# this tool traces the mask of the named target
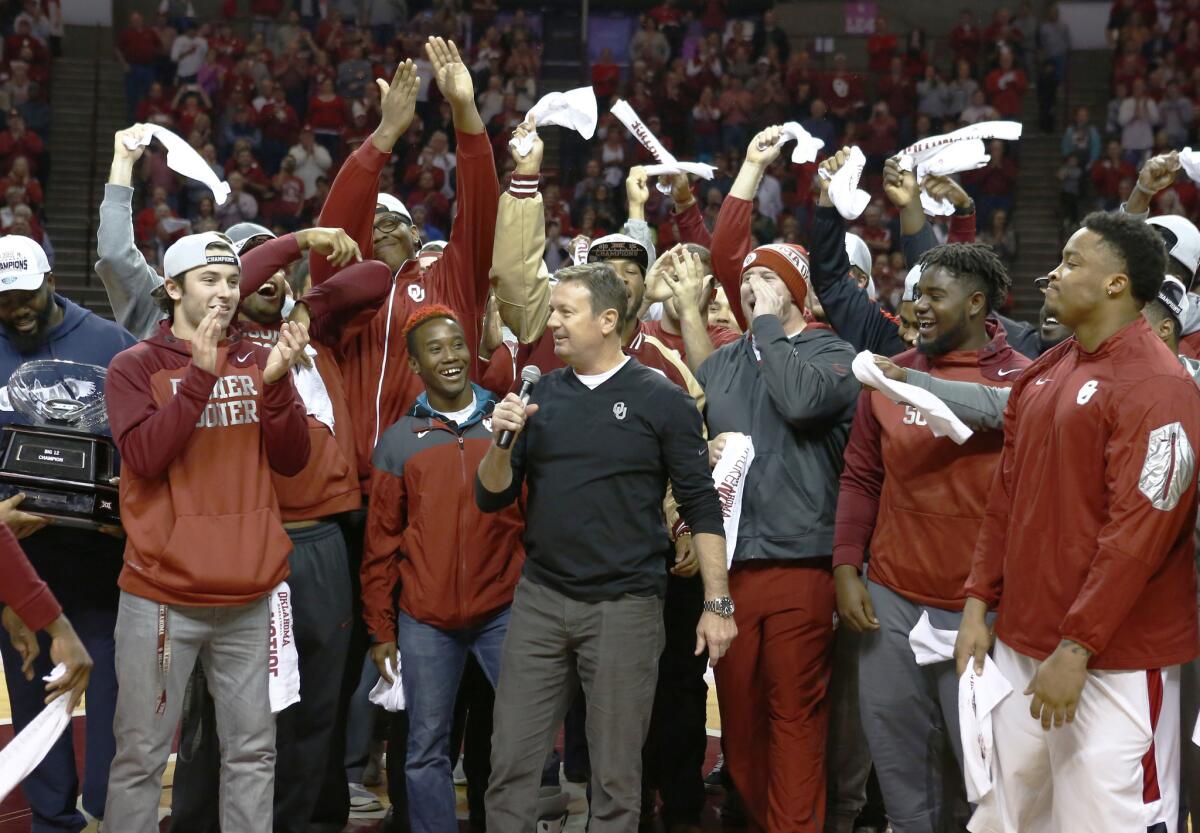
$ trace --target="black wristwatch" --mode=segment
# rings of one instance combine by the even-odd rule
[[[706,600],[703,604],[703,610],[726,619],[734,617],[735,607],[733,600],[728,596],[724,596],[709,600]]]

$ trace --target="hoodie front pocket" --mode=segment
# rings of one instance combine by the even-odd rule
[[[280,567],[291,551],[291,542],[278,520],[268,507],[247,513],[204,516],[182,516],[177,519],[157,568],[158,582],[190,594],[219,596],[244,596],[269,591],[279,580]]]

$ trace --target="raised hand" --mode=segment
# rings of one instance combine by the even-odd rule
[[[212,374],[216,373],[218,345],[223,334],[223,328],[220,322],[220,311],[214,308],[208,311],[193,334],[191,341],[192,362],[200,368]]]
[[[380,134],[387,146],[384,152],[390,152],[392,146],[408,129],[415,115],[416,100],[420,82],[414,64],[411,60],[407,60],[399,65],[390,84],[385,79],[375,79],[380,91],[381,121],[376,133]]]
[[[138,123],[128,128],[116,132],[114,138],[114,162],[118,160],[127,161],[132,164],[140,158],[146,147],[140,143],[150,129],[149,125]],[[131,148],[125,144],[127,138],[135,146]]]
[[[461,58],[455,42],[438,37],[430,37],[426,44],[426,54],[433,67],[435,80],[441,93],[452,105],[462,107],[474,104],[474,90],[470,72]]]
[[[745,163],[755,165],[764,168],[770,165],[779,157],[782,147],[782,127],[778,125],[766,127],[752,138],[747,148]]]
[[[339,268],[352,262],[361,262],[362,258],[361,251],[358,245],[342,228],[323,228],[317,227],[306,229],[297,233],[296,238],[301,248],[311,250],[326,257],[330,264]]]
[[[644,167],[639,165],[631,168],[626,179],[626,191],[631,214],[635,207],[639,209],[643,208],[649,199],[649,191],[646,172]]]
[[[692,190],[689,175],[685,172],[678,172],[673,174],[665,175],[665,179],[670,183],[672,198],[677,211],[688,207],[696,201]]]
[[[1152,157],[1143,165],[1138,177],[1138,185],[1149,192],[1156,193],[1170,186],[1174,181],[1175,177],[1181,166],[1177,150],[1171,152]]]
[[[301,324],[288,322],[281,326],[278,341],[271,350],[263,376],[264,382],[270,384],[282,380],[292,367],[299,363],[309,342],[308,329]]]
[[[510,392],[502,401],[495,406],[492,417],[494,439],[498,442],[504,431],[511,431],[515,442],[516,438],[524,428],[529,417],[533,416],[540,407],[536,404],[526,404],[514,393]]]
[[[946,199],[957,209],[964,210],[969,207],[973,208],[973,200],[957,182],[948,176],[926,176],[921,187],[935,200]]]
[[[889,200],[898,208],[902,208],[919,199],[919,190],[914,171],[901,170],[898,155],[885,161],[883,171],[883,183],[884,191]],[[826,187],[823,183],[822,188]]]
[[[682,246],[676,246],[669,252],[672,268],[663,271],[663,278],[670,288],[676,300],[676,305],[681,317],[687,312],[698,312],[708,302],[705,290],[707,284],[705,270],[699,255]]]
[[[751,287],[754,293],[755,300],[754,309],[754,319],[766,315],[780,316],[784,305],[784,299],[759,276],[755,275],[750,278]]]
[[[489,295],[484,318],[484,324],[481,345],[481,355],[491,356],[503,342],[503,333],[498,300],[494,293]]]
[[[510,152],[515,164],[515,173],[523,175],[536,175],[540,173],[544,150],[543,142],[536,132],[535,120],[531,116],[527,121],[517,126],[514,132],[514,137],[519,140],[528,135],[533,134],[533,145],[529,152],[526,156],[521,156],[517,151],[516,147],[510,146]]]

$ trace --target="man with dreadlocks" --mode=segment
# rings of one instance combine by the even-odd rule
[[[977,434],[961,446],[931,433],[919,412],[869,389],[861,395],[846,453],[838,504],[833,555],[839,615],[849,628],[863,633],[859,663],[861,716],[891,822],[897,833],[931,833],[942,828],[946,815],[966,811],[958,717],[958,681],[953,661],[918,666],[907,636],[926,612],[935,628],[956,630],[965,599],[963,588],[1003,440],[998,435]],[[1011,280],[992,249],[979,244],[948,244],[925,252],[913,309],[918,323],[917,347],[894,358],[897,365],[921,369],[937,377],[1008,387],[1030,361],[1008,345],[1003,329],[989,316],[1007,295]],[[870,580],[865,583],[859,576],[868,546],[871,554]],[[940,734],[950,739],[953,750],[928,742]]]

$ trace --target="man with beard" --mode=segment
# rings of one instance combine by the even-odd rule
[[[82,804],[88,816],[103,819],[110,766],[114,752],[113,720],[117,694],[113,636],[117,614],[117,577],[121,568],[122,542],[112,535],[47,523],[44,519],[10,508],[6,522],[17,534],[28,558],[59,602],[95,663],[87,689],[86,754],[84,758]],[[31,360],[56,359],[108,367],[114,356],[136,342],[128,332],[55,293],[55,279],[42,248],[30,238],[10,235],[0,238],[0,378],[6,381],[19,366]],[[66,732],[56,740],[50,751],[22,785],[38,829],[81,829],[87,821],[76,808],[79,789],[72,732]],[[0,646],[15,730],[19,732],[44,708],[45,689],[42,679],[53,667],[48,638],[40,637],[41,653],[28,680],[22,672],[22,659],[7,639],[0,639]],[[0,424],[25,422],[13,408],[7,386],[0,388]]]
[[[860,398],[841,477],[833,559],[840,617],[849,628],[862,634],[859,663],[861,716],[891,824],[898,833],[935,833],[957,812],[965,816],[966,799],[960,775],[962,755],[958,721],[958,677],[950,661],[920,667],[914,659],[907,635],[926,614],[935,628],[956,629],[963,603],[962,587],[970,565],[970,547],[978,531],[1003,440],[995,434],[978,434],[962,445],[933,435],[915,408],[893,402],[881,393],[866,390]],[[894,358],[899,366],[914,366],[935,376],[1009,386],[1030,361],[1008,346],[1003,329],[988,316],[1007,295],[1011,281],[992,249],[979,244],[947,244],[924,253],[913,308],[918,327],[917,348]],[[872,556],[869,581],[860,578],[868,545]]]
[[[1200,440],[1200,392],[1191,378],[1151,330],[1140,310],[1159,293],[1167,263],[1162,241],[1152,229],[1120,212],[1094,213],[1068,241],[1046,290],[1046,310],[1076,334],[1029,367],[1011,393],[1005,416],[1005,444],[965,589],[967,600],[954,651],[960,673],[972,661],[979,672],[994,639],[996,665],[1014,689],[992,712],[994,742],[993,789],[970,822],[975,833],[1053,829],[1067,833],[1105,829],[1172,829],[1178,821],[1172,770],[1179,758],[1179,666],[1200,654],[1193,535],[1196,512],[1195,448]],[[993,631],[985,620],[989,609],[999,607]]]

